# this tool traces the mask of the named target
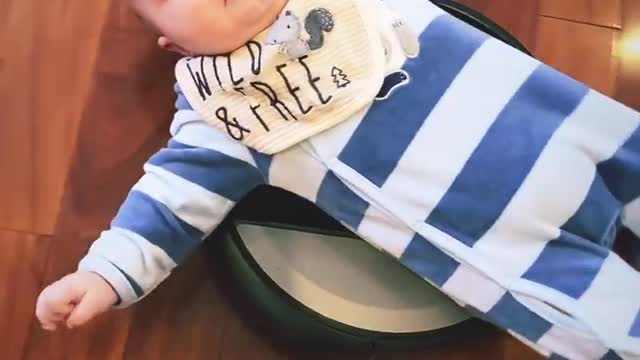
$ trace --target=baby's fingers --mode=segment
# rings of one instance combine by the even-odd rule
[[[43,329],[47,331],[54,331],[57,329],[57,325],[55,323],[49,322],[45,322],[47,323],[41,323],[42,330]]]
[[[109,301],[110,297],[98,288],[87,292],[85,295],[73,310],[66,322],[69,329],[83,325],[109,309],[114,301]]]
[[[36,315],[43,329],[47,330],[52,331],[56,330],[57,324],[63,322],[67,317],[71,313],[72,307],[69,307],[70,310],[61,312],[52,311],[45,306],[43,307],[37,307]]]
[[[118,296],[111,286],[99,275],[89,272],[77,272],[66,276],[48,287],[41,293],[36,305],[36,315],[44,328],[54,330],[59,322],[66,322],[67,327],[76,327],[84,324],[95,317],[111,308],[118,301]]]
[[[47,329],[55,329],[55,323],[63,320],[70,314],[74,307],[75,295],[68,285],[63,282],[57,282],[48,287],[42,292],[38,298],[36,306],[36,316],[43,326]]]
[[[41,327],[45,330],[49,331],[53,331],[57,330],[58,324],[60,324],[64,322],[70,312],[71,311],[64,313],[53,313],[43,320],[45,321],[41,321]]]

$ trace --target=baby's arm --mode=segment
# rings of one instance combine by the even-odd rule
[[[171,130],[173,136],[168,146],[154,155],[144,166],[145,174],[132,189],[113,221],[110,229],[94,242],[85,258],[81,261],[77,272],[66,276],[45,289],[38,300],[36,314],[45,328],[54,330],[57,323],[65,321],[69,327],[79,326],[113,306],[126,307],[147,295],[210,234],[232,208],[244,195],[262,182],[264,178],[256,165],[256,155],[218,130],[202,121],[179,94],[178,109]]]

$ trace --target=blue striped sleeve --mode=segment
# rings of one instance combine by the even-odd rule
[[[132,231],[161,249],[176,263],[182,262],[188,254],[200,241],[204,234],[180,219],[165,205],[139,191],[132,191],[129,195],[112,223],[112,226]]]
[[[245,161],[212,149],[189,146],[172,139],[168,148],[162,150],[152,157],[148,163],[162,168],[211,192],[215,193],[233,201],[238,201],[250,190],[264,182],[264,178],[256,166]]]
[[[131,190],[111,223],[111,229],[105,232],[93,244],[89,254],[81,261],[81,270],[97,272],[115,288],[122,302],[117,307],[125,307],[148,295],[177,266],[215,229],[235,204],[254,188],[265,182],[271,158],[257,154],[247,157],[248,151],[245,147],[217,140],[207,147],[190,145],[172,139],[167,146],[156,153],[145,165],[145,174]],[[195,136],[202,136],[202,132],[193,131],[196,126],[200,128],[208,126],[193,114],[187,114],[182,110],[182,115],[189,115],[189,120],[180,123],[174,136],[189,141]],[[184,109],[186,104],[177,104]],[[176,121],[183,120],[178,116]]]

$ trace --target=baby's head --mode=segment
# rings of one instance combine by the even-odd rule
[[[239,48],[274,22],[277,16],[289,0],[129,0],[134,10],[151,26],[159,32],[158,45],[163,48],[188,56],[199,55],[211,55],[227,53]]]

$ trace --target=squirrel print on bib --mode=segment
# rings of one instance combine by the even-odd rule
[[[309,12],[304,21],[304,28],[307,34],[303,34],[300,18],[291,11],[287,11],[278,17],[267,40],[267,45],[280,45],[280,52],[286,55],[291,59],[296,59],[309,54],[310,52],[321,48],[324,44],[324,33],[332,31],[335,25],[333,15],[327,10],[323,8],[316,8]]]

